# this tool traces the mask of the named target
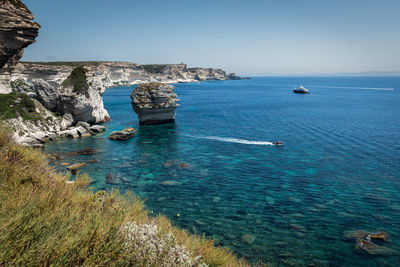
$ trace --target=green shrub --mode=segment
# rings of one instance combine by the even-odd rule
[[[165,85],[165,84],[158,82],[147,82],[149,83],[144,83],[136,87],[135,90],[137,92],[142,92],[154,90],[161,86]]]
[[[36,106],[32,99],[27,95],[23,93],[12,92],[8,94],[0,94],[0,119],[8,119],[21,117],[25,120],[38,120],[41,118],[40,114],[36,112]]]
[[[63,81],[62,86],[66,87],[69,86],[73,86],[73,91],[80,94],[86,94],[88,93],[89,85],[87,82],[87,77],[86,73],[87,71],[84,67],[80,66],[75,68],[74,68],[71,73],[67,78],[67,79]]]
[[[19,89],[25,90],[30,88],[29,84],[26,83],[24,79],[20,78],[10,82],[10,84],[11,88],[15,91],[16,90],[21,90]]]
[[[148,64],[146,65],[142,65],[145,71],[149,72],[150,73],[162,73],[164,69],[167,65],[165,64]]]

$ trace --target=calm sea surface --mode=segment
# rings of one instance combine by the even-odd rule
[[[89,164],[83,169],[94,179],[93,190],[119,188],[132,191],[147,201],[145,205],[156,213],[166,214],[175,224],[192,232],[214,238],[218,245],[228,247],[253,263],[260,260],[272,264],[290,265],[339,266],[400,266],[400,177],[400,77],[370,77],[366,78],[342,77],[277,77],[235,81],[219,81],[176,85],[176,92],[181,100],[176,112],[176,123],[141,127],[130,103],[132,87],[110,88],[104,94],[105,106],[113,119],[105,124],[107,131],[92,138],[66,139],[46,144],[46,152],[59,154],[92,147],[99,152],[89,156],[68,157],[63,161],[73,163],[96,159],[97,163]],[[355,241],[344,240],[344,233],[350,230],[387,231],[392,241],[382,245],[385,256],[372,256],[355,249]],[[114,130],[120,130],[131,125],[139,130],[133,139],[121,142],[108,140],[107,135]],[[308,95],[292,94],[293,87],[301,83],[312,92]],[[112,173],[115,184],[105,184],[107,173]],[[271,145],[275,139],[285,143],[280,147]],[[66,167],[57,166],[61,171]]]

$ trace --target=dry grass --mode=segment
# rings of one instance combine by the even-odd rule
[[[86,175],[81,176],[72,184],[67,184],[68,177],[59,174],[50,168],[44,155],[32,149],[14,145],[4,127],[0,124],[0,266],[8,265],[27,266],[47,265],[70,266],[78,265],[99,266],[123,266],[127,265],[140,266],[167,266],[171,259],[166,258],[167,253],[153,257],[148,256],[134,241],[127,242],[126,236],[122,230],[127,222],[135,222],[139,225],[144,224],[156,224],[161,239],[171,233],[176,237],[174,242],[185,247],[192,257],[201,256],[202,262],[212,266],[248,266],[244,260],[238,260],[229,250],[214,247],[213,241],[189,234],[185,231],[172,226],[170,221],[165,216],[149,217],[142,201],[130,193],[122,195],[117,191],[107,193],[103,191],[94,193],[86,189],[90,179]]]

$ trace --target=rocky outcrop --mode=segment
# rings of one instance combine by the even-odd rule
[[[91,72],[83,67],[78,67],[71,70],[69,75],[63,80],[52,80],[48,77],[36,78],[32,80],[32,84],[35,89],[36,97],[45,107],[54,112],[58,112],[62,114],[72,114],[75,122],[80,121],[91,123],[98,123],[106,121],[110,119],[108,113],[104,108],[102,95],[105,90],[104,85],[99,82],[95,76],[95,72]],[[82,87],[83,88],[77,88],[77,83]]]
[[[0,93],[7,93],[11,92],[10,81],[11,76],[10,75],[13,68],[16,64],[23,54],[23,49],[29,45],[35,42],[35,38],[37,37],[40,25],[33,21],[34,18],[32,14],[20,0],[0,0]]]
[[[177,103],[179,100],[176,95],[174,91],[175,87],[174,86],[161,83],[152,82],[152,83],[143,84],[135,88],[131,95],[132,102],[132,106],[134,110],[138,115],[139,120],[141,125],[146,124],[156,124],[169,122],[173,122],[175,119],[175,110],[178,105]]]
[[[135,134],[136,130],[135,129],[130,127],[127,127],[121,131],[115,131],[111,132],[111,133],[108,137],[109,139],[114,140],[126,140],[132,138]]]

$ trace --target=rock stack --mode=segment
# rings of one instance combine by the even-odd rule
[[[141,85],[135,88],[131,95],[132,102],[132,106],[134,110],[138,115],[139,120],[141,125],[152,124],[157,124],[171,122],[175,121],[175,110],[178,105],[177,103],[179,100],[176,95],[174,91],[175,87],[171,85],[161,83],[153,82],[149,82]]]

